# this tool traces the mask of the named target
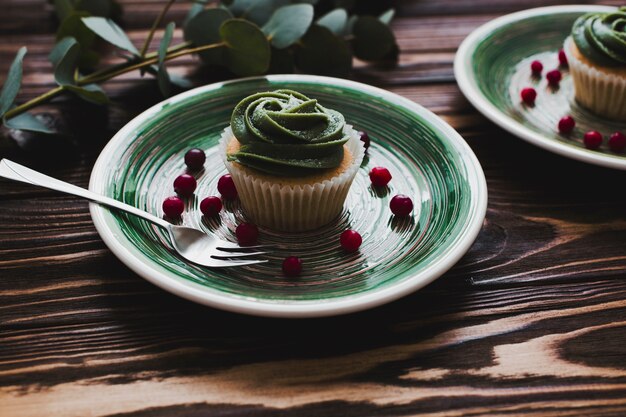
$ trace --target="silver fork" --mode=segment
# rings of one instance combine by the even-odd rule
[[[267,262],[267,260],[245,259],[234,259],[248,256],[261,255],[267,253],[258,251],[254,252],[248,250],[261,248],[263,246],[251,246],[241,247],[235,243],[219,239],[215,236],[190,227],[174,225],[158,217],[134,207],[111,198],[94,193],[90,191],[45,175],[4,158],[0,162],[0,177],[39,186],[84,198],[96,203],[123,211],[142,218],[167,230],[174,248],[182,257],[196,264],[209,267],[224,267],[250,265]]]

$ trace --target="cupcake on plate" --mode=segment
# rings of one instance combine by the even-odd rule
[[[234,109],[229,127],[223,132],[220,142],[220,152],[224,162],[236,185],[244,213],[252,221],[259,225],[282,231],[299,231],[312,230],[330,222],[339,215],[353,180],[363,159],[365,150],[357,132],[345,122],[343,115],[336,111],[323,107],[314,99],[292,90],[277,90],[254,94],[243,99]]]
[[[576,100],[583,106],[600,116],[611,119],[622,121],[626,121],[626,7],[622,7],[614,12],[588,13],[578,18],[573,25],[571,35],[566,39],[564,49],[568,59],[571,74],[574,84]]]

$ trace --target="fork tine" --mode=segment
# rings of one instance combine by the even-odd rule
[[[268,260],[227,260],[216,258],[213,256],[211,256],[211,267],[224,267],[241,266],[257,264],[264,263],[268,262]]]
[[[220,259],[235,258],[249,256],[266,254],[268,252],[226,252],[220,251],[218,252],[223,252],[218,254],[213,254],[212,257],[216,257]]]
[[[268,247],[267,245],[244,246],[241,246],[235,243],[233,243],[225,241],[222,241],[217,244],[216,248],[220,250],[224,250],[229,251],[227,250],[240,251],[250,249],[257,249],[261,248]]]

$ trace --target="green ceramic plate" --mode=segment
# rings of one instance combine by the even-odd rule
[[[95,164],[89,188],[161,216],[162,199],[173,194],[172,180],[184,170],[183,154],[191,147],[206,149],[207,160],[203,171],[196,175],[199,183],[195,196],[187,201],[182,222],[234,241],[234,229],[244,218],[237,203],[227,204],[219,218],[204,219],[199,212],[199,201],[204,197],[217,194],[217,179],[226,172],[217,153],[217,142],[221,132],[228,124],[232,109],[240,99],[255,92],[283,88],[295,89],[320,100],[323,105],[341,111],[356,128],[368,131],[373,142],[351,189],[342,214],[331,224],[310,233],[290,234],[261,229],[260,243],[278,245],[267,263],[245,267],[210,269],[188,264],[171,250],[164,231],[143,221],[92,204],[91,211],[96,227],[109,248],[135,272],[164,289],[196,302],[232,311],[265,316],[304,317],[340,314],[369,308],[398,298],[426,285],[449,269],[468,249],[478,233],[485,215],[487,196],[484,174],[475,156],[462,138],[441,119],[413,102],[386,91],[350,81],[314,76],[282,75],[238,80],[197,88],[156,105],[133,120],[110,141]],[[410,194],[416,207],[411,217],[394,219],[388,207],[390,198],[397,193]],[[359,231],[364,237],[360,252],[349,254],[339,248],[339,233],[349,228]],[[377,190],[370,187],[368,173],[374,165],[390,168],[393,178],[389,189]],[[281,272],[281,260],[290,255],[300,256],[305,264],[302,276],[288,279]]]
[[[566,67],[562,68],[563,78],[558,89],[549,88],[545,79],[545,72],[559,67],[557,51],[562,48],[564,40],[570,33],[572,25],[576,18],[587,12],[615,10],[613,7],[573,5],[531,9],[498,18],[480,27],[467,37],[458,50],[454,63],[455,75],[462,92],[481,113],[503,128],[529,142],[548,150],[573,159],[617,169],[626,169],[626,154],[615,154],[606,147],[606,138],[614,131],[626,131],[626,123],[617,123],[596,116],[576,104],[573,93],[573,84]],[[600,131],[605,137],[605,142],[598,151],[587,150],[582,143],[583,133],[590,130]],[[576,129],[567,136],[559,135],[557,128],[558,120],[565,115],[572,115],[577,123]],[[521,103],[520,92],[523,87],[534,87],[538,94],[535,106],[530,107]],[[531,76],[530,63],[537,59],[544,64],[543,76],[539,78]]]

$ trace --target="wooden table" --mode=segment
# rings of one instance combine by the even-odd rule
[[[489,189],[489,208],[484,227],[472,249],[449,273],[419,292],[379,309],[343,317],[295,321],[257,318],[231,314],[196,305],[158,289],[131,272],[104,246],[93,226],[85,201],[16,183],[0,182],[0,415],[4,417],[41,416],[303,416],[508,415],[611,416],[626,415],[626,193],[626,173],[603,169],[564,159],[527,144],[489,123],[463,98],[453,78],[452,63],[456,47],[474,28],[501,14],[558,1],[422,0],[397,2],[400,16],[392,23],[402,52],[396,70],[358,65],[354,78],[394,91],[433,110],[456,128],[472,147],[484,167]],[[115,101],[106,114],[69,100],[52,107],[72,120],[71,126],[81,144],[77,153],[57,148],[36,155],[2,146],[0,154],[80,186],[87,186],[90,170],[103,144],[122,125],[159,98],[154,82],[133,74],[104,85]],[[50,6],[43,0],[4,0],[0,17],[0,73],[3,78],[19,45],[28,45],[22,101],[53,87],[47,54],[53,43],[54,23]],[[124,23],[136,41],[143,38],[163,2],[155,0],[127,0]],[[173,70],[185,73],[197,68],[192,57],[175,61]],[[171,16],[181,22],[189,4],[175,4]],[[211,80],[197,72],[192,78],[198,85]]]

